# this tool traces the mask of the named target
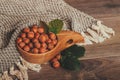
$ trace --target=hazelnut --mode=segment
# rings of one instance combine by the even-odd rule
[[[54,44],[52,42],[48,44],[48,49],[50,50],[54,48]]]
[[[22,33],[21,36],[22,38],[26,38],[26,33]]]
[[[26,45],[25,44],[24,42],[20,42],[19,44],[20,48],[22,48]]]
[[[39,52],[42,53],[46,52],[47,50],[46,49],[42,47],[42,48],[39,49]]]
[[[50,39],[55,40],[56,39],[56,35],[54,33],[50,32],[49,35]]]
[[[35,33],[37,32],[37,28],[39,28],[35,25],[34,25],[31,30]]]
[[[53,61],[53,67],[55,68],[59,68],[60,66],[60,62],[59,61],[55,61],[54,63]]]
[[[32,31],[28,33],[27,36],[27,37],[31,39],[34,38],[34,31],[33,33]]]
[[[48,44],[52,42],[52,41],[53,40],[50,39],[46,40],[46,44],[47,42]]]
[[[32,40],[33,43],[39,42],[38,39],[34,38]]]
[[[34,53],[38,53],[40,51],[36,48],[33,48],[32,51]]]
[[[23,31],[24,32],[26,33],[30,32],[30,28],[24,28]]]
[[[41,47],[46,48],[47,48],[47,44],[45,43],[43,43],[42,42]]]
[[[35,38],[38,39],[40,35],[39,33],[35,33]]]
[[[55,57],[59,60],[61,59],[61,54],[59,54]]]
[[[57,58],[53,58],[53,59],[49,61],[52,62],[52,63],[56,61],[58,61],[58,59]]]
[[[30,41],[28,38],[25,38],[23,39],[24,43],[28,44]]]
[[[34,43],[34,45],[36,48],[40,48],[41,46],[41,44],[37,42],[38,43]]]
[[[43,43],[46,41],[46,37],[43,35],[42,34],[39,38],[39,41]]]
[[[51,42],[55,45],[56,45],[58,41],[56,39]]]
[[[43,34],[46,38],[47,41],[49,38],[47,34]]]
[[[28,52],[29,50],[30,52],[30,48],[27,44],[26,46],[24,46],[23,50]]]
[[[33,43],[29,42],[31,43],[28,43],[28,46],[31,48],[33,48]]]
[[[22,38],[18,37],[20,38],[17,38],[16,42],[17,42],[18,45],[21,41],[22,43]]]
[[[39,27],[38,30],[39,33],[44,33],[44,28],[43,27]]]

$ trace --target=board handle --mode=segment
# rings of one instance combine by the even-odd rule
[[[62,49],[65,49],[77,43],[84,43],[84,37],[79,33],[71,31],[64,31],[60,32],[57,36],[58,36],[58,41],[59,47],[60,45]]]

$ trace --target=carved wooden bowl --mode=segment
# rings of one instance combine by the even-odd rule
[[[22,49],[17,45],[19,51],[22,57],[27,61],[33,63],[42,64],[49,61],[50,60],[60,52],[65,49],[75,44],[76,43],[80,43],[84,42],[84,39],[79,33],[71,31],[61,31],[58,35],[57,33],[58,42],[56,46],[56,47],[49,51],[41,54],[35,54],[27,52]]]

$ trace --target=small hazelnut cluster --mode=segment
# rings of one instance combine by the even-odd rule
[[[56,46],[57,42],[58,42],[57,37],[54,33],[50,32],[47,34],[45,32],[44,27],[39,27],[35,25],[31,26],[33,27],[28,27],[23,29],[21,33],[18,37],[16,41],[19,47],[25,51],[30,52],[36,54],[40,54],[51,50]]]
[[[50,60],[50,62],[52,66],[52,67],[57,68],[59,68],[61,66],[60,61],[61,57],[62,57],[60,53],[58,54],[54,57],[54,58]]]

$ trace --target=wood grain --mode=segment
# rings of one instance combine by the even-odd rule
[[[49,64],[43,65],[42,66],[42,70],[38,73],[31,71],[29,71],[29,76],[30,76],[29,80],[120,80],[120,75],[119,77],[120,71],[120,57],[118,56],[114,57],[102,58],[93,59],[83,60],[81,62],[81,71],[77,72],[73,71],[68,71],[61,68],[59,69],[53,69]],[[95,17],[96,18],[101,20],[105,22],[103,23],[108,26],[113,28],[116,32],[116,35],[110,39],[109,39],[104,42],[100,44],[96,44],[87,46],[85,46],[86,50],[86,55],[88,55],[88,54],[92,57],[94,57],[95,54],[100,54],[98,57],[102,55],[103,54],[108,54],[109,57],[109,54],[116,55],[116,54],[119,55],[120,53],[120,1],[118,0],[66,0],[66,2],[67,2],[74,7],[83,11]],[[88,58],[87,56],[84,57]]]

